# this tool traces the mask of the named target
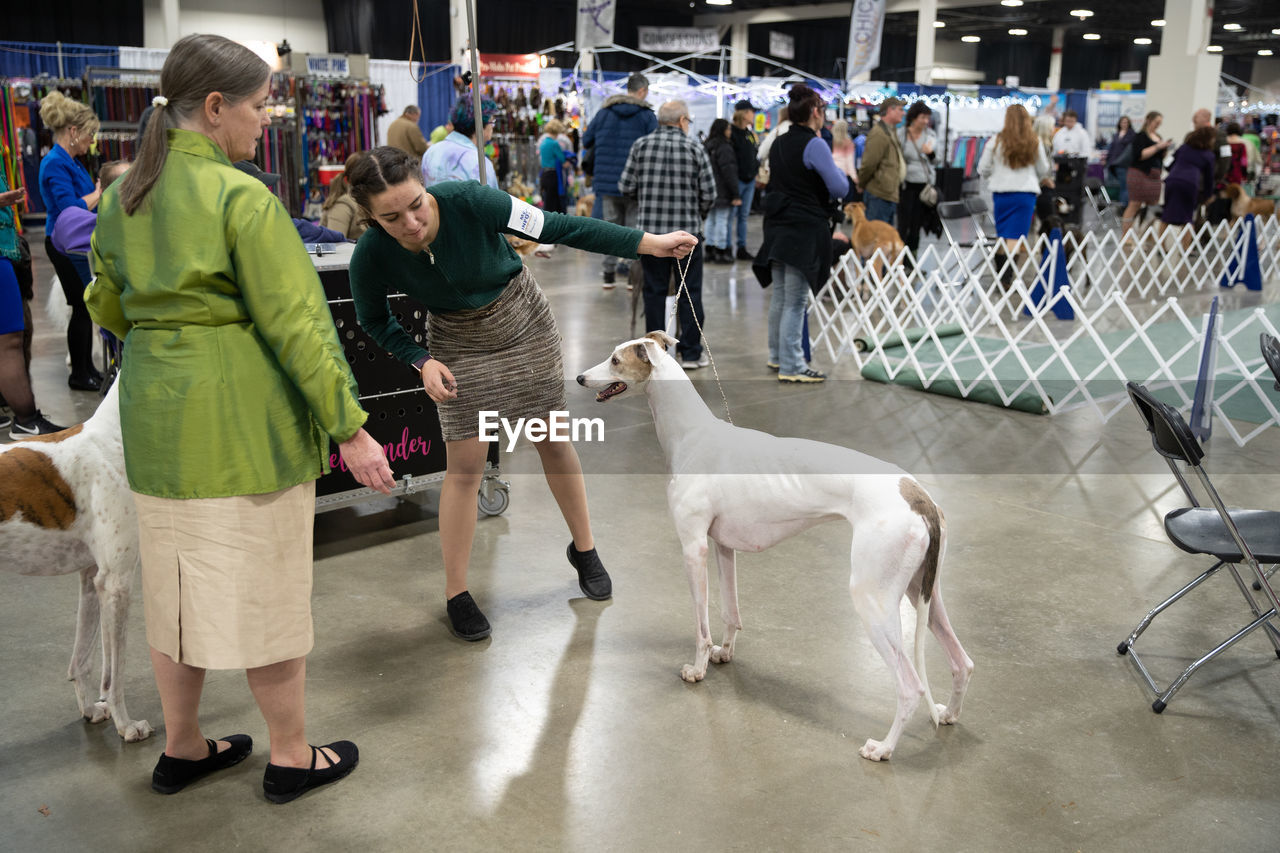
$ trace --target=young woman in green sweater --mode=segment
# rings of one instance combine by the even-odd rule
[[[437,405],[447,450],[447,466],[440,499],[440,532],[446,578],[446,601],[452,632],[464,640],[478,640],[490,634],[490,625],[468,591],[466,577],[476,520],[476,502],[489,446],[479,438],[479,412],[494,411],[513,422],[519,417],[544,419],[567,406],[559,333],[546,299],[504,235],[567,245],[604,254],[633,258],[640,254],[684,258],[695,248],[698,239],[684,231],[655,235],[589,218],[550,213],[474,181],[442,183],[425,190],[418,163],[396,148],[375,148],[348,176],[353,197],[369,215],[372,226],[360,239],[350,263],[350,281],[360,326],[381,346],[420,372],[426,393]],[[550,488],[573,537],[566,552],[585,595],[598,601],[611,597],[611,581],[595,550],[581,465],[572,443],[545,439],[534,442]],[[428,341],[419,344],[390,314],[387,294],[403,291],[428,308]]]

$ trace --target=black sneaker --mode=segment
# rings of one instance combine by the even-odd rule
[[[747,250],[744,246],[739,246],[736,253],[737,260],[750,261],[754,260],[754,255]]]
[[[0,406],[0,430],[8,429],[12,426],[13,420],[12,410],[5,406]]]
[[[446,602],[451,632],[460,639],[474,642],[489,636],[491,632],[490,624],[470,595],[468,591],[463,591]]]
[[[819,383],[825,381],[826,375],[819,371],[807,367],[796,374],[780,374],[778,378],[780,382],[789,383]]]
[[[569,561],[578,573],[580,590],[590,599],[599,601],[611,598],[612,593],[611,580],[598,556],[596,549],[580,552],[570,542],[566,552]]]
[[[603,289],[614,289],[616,278],[615,272],[611,271],[603,272]]]
[[[37,410],[34,419],[25,425],[21,423],[14,417],[11,424],[9,435],[12,440],[17,440],[34,436],[46,435],[62,431],[67,428],[55,424],[49,421]]]

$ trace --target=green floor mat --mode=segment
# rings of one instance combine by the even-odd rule
[[[1002,339],[982,337],[966,338],[956,326],[940,327],[935,340],[920,329],[909,329],[905,335],[926,378],[935,375],[942,365],[944,352],[952,361],[959,383],[948,377],[934,379],[928,388],[902,346],[885,347],[862,367],[864,378],[1036,413],[1045,413],[1048,407],[1035,389],[1025,389],[1006,404],[1003,398],[1024,383],[1029,375],[1020,358],[1035,375],[1051,400],[1061,401],[1078,387],[1066,363],[1082,378],[1098,373],[1084,383],[1090,397],[1098,399],[1123,395],[1125,380],[1146,381],[1172,354],[1179,353],[1170,368],[1177,377],[1189,377],[1177,383],[1188,398],[1193,396],[1202,343],[1198,331],[1193,339],[1180,321],[1158,323],[1145,329],[1146,342],[1129,329],[1099,335],[1102,345],[1086,334],[1065,347],[1066,362],[1049,344],[1021,344],[1016,352]],[[1238,369],[1219,355],[1217,367],[1218,399],[1228,418],[1253,423],[1264,423],[1272,416],[1258,395],[1244,388],[1225,399],[1220,396],[1224,385],[1233,385],[1242,377]],[[1255,341],[1264,328],[1255,315],[1256,307],[1221,313],[1219,329],[1229,329],[1237,348]],[[1161,400],[1182,406],[1182,398],[1171,384],[1165,384],[1153,390]],[[1280,305],[1268,305],[1263,311],[1273,325],[1280,324]],[[1115,364],[1097,371],[1104,361],[1104,347]],[[959,389],[986,375],[964,395]],[[984,369],[979,353],[985,357],[989,369]],[[889,380],[890,364],[897,373]]]

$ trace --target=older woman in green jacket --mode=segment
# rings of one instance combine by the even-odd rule
[[[360,483],[387,492],[395,484],[381,448],[366,431],[354,381],[333,327],[319,279],[282,204],[260,182],[231,166],[233,161],[252,158],[268,117],[269,67],[250,50],[218,36],[197,35],[184,38],[172,48],[161,73],[161,92],[134,167],[102,199],[91,255],[96,277],[84,295],[95,321],[125,341],[120,404],[126,470],[138,507],[147,636],[165,718],[166,748],[153,773],[153,790],[174,794],[198,777],[242,761],[253,747],[248,734],[206,741],[196,716],[206,668],[242,668],[269,729],[271,754],[262,785],[268,799],[281,803],[349,773],[359,756],[349,740],[312,748],[304,737],[305,656],[312,646],[310,599],[315,479],[328,471],[329,438],[336,440],[348,468]]]

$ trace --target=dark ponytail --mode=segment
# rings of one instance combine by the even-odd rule
[[[121,180],[119,195],[124,212],[130,216],[141,207],[161,174],[167,159],[167,131],[199,114],[209,93],[220,92],[229,104],[235,105],[257,92],[270,75],[270,67],[251,50],[222,36],[206,34],[195,34],[183,38],[173,46],[162,68],[160,86],[163,97],[157,98],[145,131],[140,141],[138,154],[134,164]]]

